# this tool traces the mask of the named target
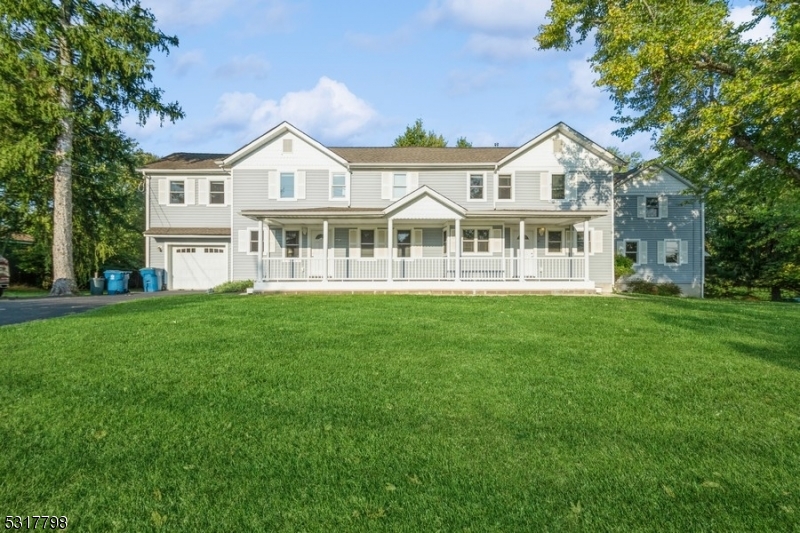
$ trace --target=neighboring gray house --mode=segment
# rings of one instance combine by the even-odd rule
[[[519,148],[327,148],[286,121],[230,155],[175,153],[142,169],[147,185],[147,265],[167,269],[170,289],[204,289],[226,281],[254,279],[256,291],[408,291],[431,290],[608,292],[613,288],[614,222],[614,168],[625,162],[561,122]]]
[[[665,167],[653,166],[616,177],[615,186],[616,212],[615,219],[616,250],[618,254],[625,255],[634,261],[635,275],[631,278],[639,278],[661,283],[670,282],[677,284],[685,295],[702,297],[704,288],[704,206],[700,198],[685,193],[691,189],[691,184],[673,170]]]

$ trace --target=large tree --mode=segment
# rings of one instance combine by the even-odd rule
[[[77,135],[86,135],[85,142],[120,146],[127,141],[118,129],[121,120],[128,112],[137,112],[141,124],[149,118],[176,120],[183,115],[177,103],[162,103],[162,90],[152,85],[153,64],[150,56],[155,51],[168,52],[170,47],[179,45],[177,39],[156,29],[154,16],[136,0],[109,0],[104,2],[87,0],[19,0],[0,3],[0,120],[5,136],[0,141],[0,171],[15,171],[34,180],[48,174],[51,178],[53,294],[69,294],[77,290],[73,257],[73,166]],[[87,168],[79,171],[88,175],[92,170]]]
[[[394,147],[447,147],[447,142],[443,136],[437,134],[432,130],[426,131],[423,125],[422,119],[416,119],[414,126],[407,126],[405,132],[394,140]]]

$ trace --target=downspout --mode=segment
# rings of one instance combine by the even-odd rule
[[[145,181],[146,219],[145,224],[145,231],[149,231],[150,227],[150,186],[151,182],[150,178],[145,171],[142,171],[143,178]],[[150,259],[150,249],[151,243],[150,241],[151,237],[145,236],[146,243],[145,250],[145,266],[149,268],[151,266]]]

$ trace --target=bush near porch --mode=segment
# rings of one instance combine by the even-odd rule
[[[800,330],[800,305],[675,299],[583,297],[267,296],[194,295],[130,302],[67,318],[0,328],[0,498],[6,515],[66,515],[75,530],[128,531],[140,530],[473,531],[613,530],[626,531],[791,531],[800,528]]]

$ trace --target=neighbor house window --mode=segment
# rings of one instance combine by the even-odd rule
[[[512,179],[511,175],[500,175],[498,178],[498,200],[512,200]]]
[[[299,257],[300,239],[300,232],[297,230],[286,230],[285,233],[285,240],[284,245],[285,257],[290,258]]]
[[[645,218],[659,218],[660,214],[659,209],[659,197],[645,197]]]
[[[480,174],[470,174],[469,181],[469,198],[472,200],[482,200],[485,198],[484,193],[484,175]]]
[[[489,249],[490,229],[464,229],[462,232],[462,252],[467,253],[488,253]]]
[[[639,264],[639,241],[633,240],[635,241],[625,241],[625,245],[624,250],[626,257],[634,262],[634,264]]]
[[[548,253],[561,253],[563,246],[563,232],[559,230],[551,230],[547,232],[547,247]]]
[[[397,257],[410,257],[411,245],[411,230],[397,230]]]
[[[258,251],[259,235],[259,231],[255,230],[250,230],[249,249],[250,253],[257,253]]]
[[[361,258],[370,258],[374,257],[375,235],[375,230],[361,230],[361,238],[360,242],[361,246]]]
[[[170,204],[185,204],[185,185],[184,181],[170,181]]]
[[[209,184],[209,203],[213,205],[225,205],[224,182],[222,181],[210,181]]]
[[[280,198],[291,199],[295,198],[295,186],[294,173],[280,173]]]
[[[333,173],[331,180],[331,199],[346,199],[346,175],[343,173]]]
[[[680,264],[680,240],[665,240],[664,243],[665,263],[669,265],[672,264],[676,265]]]
[[[561,174],[552,174],[552,181],[551,198],[555,200],[562,200],[566,198],[565,183],[565,175]]]
[[[407,183],[406,180],[406,174],[393,174],[393,191],[392,198],[397,199],[405,196]]]

